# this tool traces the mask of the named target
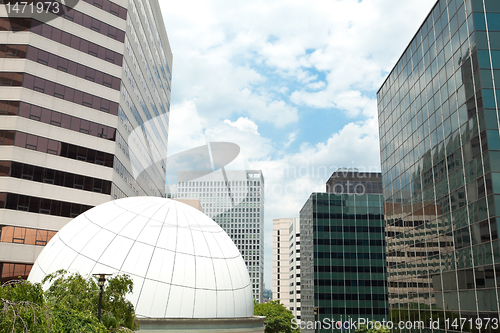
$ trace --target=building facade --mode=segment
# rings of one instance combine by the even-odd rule
[[[0,274],[3,281],[13,278],[26,277],[42,248],[58,230],[73,218],[92,207],[116,198],[141,195],[164,196],[171,83],[172,56],[158,1],[134,0],[81,0],[74,8],[60,7],[65,14],[42,23],[29,13],[29,5],[24,18],[9,17],[9,7],[6,0],[2,0],[0,6]]]
[[[381,193],[357,193],[348,194],[326,193],[312,193],[300,211],[300,221],[301,321],[305,328],[304,333],[322,332],[331,332],[332,328],[318,326],[316,330],[307,328],[307,324],[316,320],[356,321],[360,318],[379,321],[388,320],[385,243],[384,236],[383,198]],[[350,171],[359,179],[365,178],[369,182],[380,182],[380,175]],[[344,179],[342,172],[338,171],[331,176],[340,181],[346,180],[349,176]],[[328,191],[332,188],[327,186]]]
[[[300,218],[293,218],[290,223],[289,230],[289,259],[289,286],[290,290],[289,293],[290,297],[289,302],[289,308],[292,312],[299,323],[301,319],[301,288],[300,251]]]
[[[426,329],[415,331],[429,331],[429,320],[440,320],[439,331],[470,331],[481,328],[488,333],[493,327],[485,328],[486,318],[499,318],[500,245],[498,238],[498,218],[500,211],[500,139],[498,105],[500,74],[500,2],[496,0],[439,0],[435,5],[378,92],[380,140],[384,192],[390,309],[393,320],[401,318],[424,322]]]
[[[272,300],[277,300],[287,308],[289,308],[289,295],[290,291],[289,268],[290,255],[289,242],[289,229],[292,218],[281,218],[279,219],[273,219],[273,231],[272,235],[273,243],[273,269]]]
[[[180,199],[199,199],[204,212],[214,220],[226,231],[238,248],[247,266],[252,284],[253,298],[259,302],[263,302],[264,252],[264,180],[262,172],[258,170],[245,170],[241,171],[229,170],[219,170],[214,172],[196,171],[182,171],[178,172],[177,192],[176,197]]]

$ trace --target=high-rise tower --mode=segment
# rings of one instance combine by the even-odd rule
[[[22,17],[12,17],[15,1],[2,0],[0,7],[0,269],[2,280],[27,275],[42,246],[63,226],[72,218],[92,207],[115,198],[140,195],[164,196],[171,83],[172,54],[157,0],[80,0],[72,9],[59,3],[60,17],[49,13],[44,17],[51,19],[42,22],[29,12],[37,6],[26,5]]]
[[[329,326],[341,321],[357,321],[361,318],[381,322],[388,319],[386,262],[383,220],[383,199],[380,173],[362,172],[355,169],[341,169],[333,173],[326,185],[326,193],[312,193],[300,211],[300,286],[301,320],[304,333],[325,333],[342,328]],[[313,329],[307,324],[317,320],[325,323]],[[343,330],[356,329],[345,325]]]
[[[199,199],[205,213],[217,222],[229,235],[240,251],[249,271],[254,299],[259,302],[263,302],[264,252],[264,180],[261,170],[219,170],[214,172],[196,171],[178,171],[177,198],[182,199]]]
[[[498,237],[498,217],[500,213],[500,139],[498,106],[500,74],[500,2],[496,0],[439,0],[435,5],[378,92],[378,102],[387,245],[389,300],[393,322],[405,317],[412,321],[423,321],[428,328],[430,318],[440,321],[439,330],[458,331],[485,330],[486,319],[482,321],[476,318],[499,318],[500,245]]]

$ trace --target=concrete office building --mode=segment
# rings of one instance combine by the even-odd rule
[[[388,319],[385,248],[383,220],[383,200],[381,192],[381,173],[366,173],[353,170],[341,171],[334,173],[328,182],[327,193],[312,193],[300,211],[301,320],[306,327],[308,322],[328,320],[343,321],[365,318],[381,322]],[[317,330],[305,329],[304,333],[331,332],[331,328],[318,326]],[[363,193],[360,189],[363,182],[365,187],[375,189],[379,188],[379,193]],[[347,181],[353,177],[356,183],[353,187],[359,189],[354,193],[350,192]],[[313,311],[317,307],[317,317]],[[331,187],[332,183],[341,185]]]
[[[278,219],[273,219],[273,231],[272,235],[273,245],[273,270],[272,299],[277,300],[287,308],[289,308],[289,261],[289,226],[291,222],[292,218],[282,218]]]
[[[259,302],[263,302],[264,252],[264,180],[262,172],[258,170],[247,170],[239,171],[222,169],[214,172],[196,171],[184,171],[178,172],[176,197],[180,199],[199,199],[204,212],[214,220],[227,232],[238,248],[248,268],[252,285],[253,298]]]
[[[470,331],[475,328],[476,318],[499,318],[499,306],[500,246],[498,236],[498,217],[500,213],[500,139],[498,105],[500,74],[500,2],[496,0],[439,0],[434,6],[378,92],[378,106],[388,254],[389,303],[393,320],[404,317],[412,320],[422,320],[428,328],[429,318],[441,319],[439,331]],[[465,322],[457,324],[456,318],[464,318]]]
[[[287,308],[292,311],[295,317],[300,320],[300,218],[281,218],[273,220],[273,282],[272,291],[273,293],[272,300],[278,300]]]
[[[62,6],[65,14],[42,23],[27,12],[24,18],[8,18],[8,7],[1,0],[0,11],[0,260],[0,274],[3,281],[16,277],[26,277],[42,248],[58,230],[73,218],[92,207],[113,199],[139,195],[165,196],[165,158],[167,154],[168,124],[170,102],[172,55],[157,0],[82,0],[72,9]]]
[[[290,223],[289,230],[290,237],[289,238],[289,256],[290,260],[289,279],[290,297],[289,302],[289,308],[300,323],[301,316],[301,289],[300,252],[300,218],[293,218]]]
[[[289,253],[289,227],[292,220],[291,218],[281,218],[279,219],[273,219],[273,231],[272,235],[273,247],[273,271],[272,300],[278,300],[287,308],[289,308],[289,294],[290,290],[289,285],[289,262],[290,258]]]

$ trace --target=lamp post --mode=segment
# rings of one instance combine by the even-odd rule
[[[100,274],[92,274],[95,276],[99,276],[98,282],[98,286],[100,287],[99,301],[98,310],[98,318],[99,322],[101,322],[101,318],[102,302],[103,290],[106,280],[106,275],[112,275],[110,274],[98,273]]]

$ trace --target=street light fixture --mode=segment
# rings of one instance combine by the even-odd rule
[[[98,307],[98,318],[99,322],[101,322],[101,318],[102,302],[103,289],[106,281],[106,275],[112,275],[110,274],[98,273],[100,274],[92,274],[95,276],[99,276],[98,283],[99,288],[100,286],[99,304]]]

